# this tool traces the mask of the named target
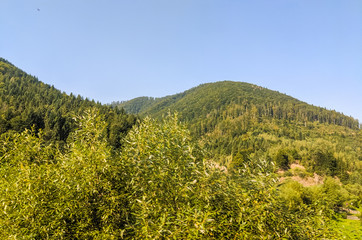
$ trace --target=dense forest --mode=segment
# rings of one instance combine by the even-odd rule
[[[185,123],[191,135],[209,154],[209,158],[231,171],[239,171],[244,168],[246,164],[254,163],[262,159],[275,164],[281,184],[281,189],[289,187],[288,191],[300,197],[299,202],[313,202],[301,193],[321,186],[326,178],[342,186],[338,202],[331,208],[340,213],[345,205],[360,207],[362,196],[362,136],[358,120],[344,115],[335,111],[313,106],[281,93],[247,83],[227,81],[213,83],[204,84],[181,93],[160,98],[142,97],[123,102],[113,102],[112,106],[124,109],[130,113],[136,113],[142,116],[150,116],[160,120],[170,112],[178,112],[180,120]]]
[[[77,96],[65,94],[18,69],[4,59],[0,59],[0,213],[0,239],[357,239],[361,234],[361,221],[344,219],[353,211],[362,210],[362,136],[358,121],[336,112],[312,106],[280,93],[246,83],[224,82],[205,84],[182,93],[162,98],[141,97],[127,102],[105,105]],[[320,180],[308,185],[311,179]]]
[[[25,129],[29,129],[34,128],[35,130],[42,129],[44,140],[60,143],[64,143],[70,134],[77,126],[73,118],[86,110],[90,108],[96,108],[100,114],[105,115],[107,120],[107,135],[108,139],[115,148],[119,147],[120,140],[127,132],[137,120],[136,116],[124,113],[124,111],[109,107],[80,96],[69,95],[56,89],[52,86],[45,84],[34,77],[17,68],[7,61],[0,58],[0,134],[10,131],[21,132]]]
[[[112,105],[124,108],[127,112],[132,113],[157,117],[167,114],[168,110],[180,112],[182,120],[187,120],[193,122],[198,122],[203,119],[210,118],[216,122],[225,117],[225,113],[229,116],[236,117],[247,114],[251,114],[259,120],[263,118],[293,121],[302,123],[313,122],[325,123],[342,126],[354,129],[359,129],[359,122],[355,119],[334,111],[327,110],[323,108],[313,106],[281,93],[251,84],[240,82],[225,81],[221,82],[211,83],[204,84],[181,93],[160,98],[142,97],[123,102],[113,102]]]
[[[358,120],[333,111],[313,106],[281,93],[246,83],[226,81],[222,82],[204,84],[179,94],[156,99],[145,97],[138,98],[125,102],[112,104],[131,113],[135,113],[160,119],[169,112],[178,112],[181,120],[187,124],[193,137],[198,140],[209,150],[221,158],[229,159],[229,165],[237,166],[253,158],[264,157],[270,159],[278,159],[277,164],[287,170],[292,162],[302,163],[311,173],[315,172],[332,176],[338,176],[341,180],[361,181],[361,173],[356,169],[361,169],[361,153],[362,143]],[[281,156],[285,158],[284,162],[280,160]]]

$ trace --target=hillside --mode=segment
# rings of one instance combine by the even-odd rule
[[[213,83],[204,84],[181,93],[161,98],[140,97],[126,102],[120,103],[119,107],[131,113],[137,113],[143,116],[149,115],[156,118],[161,118],[169,112],[178,112],[180,117],[188,126],[193,136],[197,139],[208,149],[230,166],[240,166],[243,162],[262,157],[278,160],[279,167],[288,167],[291,163],[296,161],[304,164],[310,172],[316,172],[333,176],[337,175],[345,180],[353,178],[353,181],[361,181],[361,151],[362,147],[361,134],[357,120],[337,112],[310,105],[287,95],[251,84],[240,82],[225,81]],[[353,175],[346,173],[352,171]],[[279,160],[285,158],[284,162]]]
[[[159,117],[167,113],[168,110],[177,111],[181,114],[181,118],[185,120],[194,121],[195,119],[204,118],[212,114],[216,114],[216,118],[222,112],[236,106],[240,108],[233,113],[234,116],[242,115],[250,109],[256,107],[254,110],[257,117],[269,117],[279,119],[295,120],[300,122],[313,121],[344,126],[354,129],[358,129],[359,125],[357,120],[339,113],[310,105],[284,94],[251,84],[242,82],[223,81],[223,82],[210,83],[204,84],[181,93],[160,98],[140,97],[118,104],[128,112],[144,115],[150,115],[155,117]]]
[[[126,114],[122,111],[117,110],[80,96],[68,95],[43,82],[19,69],[4,59],[0,59],[0,134],[10,131],[22,132],[25,129],[35,128],[35,130],[42,129],[45,140],[53,142],[65,142],[68,136],[76,127],[73,117],[82,114],[85,109],[94,108],[98,110],[106,119],[109,140],[113,146],[118,147],[120,139],[136,121],[136,116]]]
[[[20,238],[29,239],[320,239],[358,239],[360,230],[355,220],[337,222],[345,210],[357,214],[362,204],[361,131],[355,127],[356,121],[337,113],[308,105],[286,95],[244,83],[224,82],[199,86],[183,93],[158,99],[142,97],[128,103],[132,110],[143,115],[149,114],[160,120],[144,117],[135,124],[138,117],[126,113],[122,110],[63,93],[20,70],[5,60],[0,59],[0,205],[0,239]],[[185,124],[179,123],[178,114],[168,115],[167,111],[177,111]],[[317,179],[317,184],[309,184],[310,180]],[[352,226],[341,232],[345,224]]]

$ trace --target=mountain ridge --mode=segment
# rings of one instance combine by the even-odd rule
[[[336,111],[312,105],[285,94],[249,83],[244,82],[226,81],[218,81],[220,82],[207,83],[194,87],[183,92],[159,98],[145,97],[140,97],[119,103],[112,103],[112,105],[123,108],[127,112],[136,114],[147,115],[158,117],[167,113],[168,110],[181,112],[182,113],[187,112],[186,108],[195,107],[195,102],[199,102],[199,105],[202,105],[200,113],[204,116],[206,110],[212,111],[213,107],[218,108],[226,105],[235,103],[245,105],[249,104],[256,105],[263,101],[266,104],[280,105],[280,103],[286,107],[286,105],[294,105],[288,107],[288,111],[292,117],[301,120],[302,117],[307,117],[309,121],[318,121],[322,123],[326,123],[345,126],[355,129],[359,128],[359,124],[358,120],[352,117]],[[189,120],[193,118],[192,114],[186,114],[183,118]],[[292,116],[296,114],[294,106],[301,116]],[[303,111],[308,111],[308,113],[302,114]],[[272,110],[268,113],[273,115]]]

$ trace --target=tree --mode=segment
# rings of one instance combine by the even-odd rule
[[[290,164],[289,155],[285,149],[280,149],[277,153],[275,157],[275,161],[278,167],[284,170],[288,170],[290,168]]]
[[[197,206],[198,199],[196,194],[199,190],[203,170],[202,153],[197,145],[192,141],[188,131],[178,123],[177,115],[169,116],[160,123],[147,117],[128,134],[124,141],[124,148],[122,154],[122,161],[125,166],[124,173],[124,180],[127,184],[127,192],[129,192],[129,202],[132,219],[129,224],[125,235],[140,239],[171,238],[194,238],[201,233],[200,225],[204,219],[206,213],[200,212]],[[191,212],[195,216],[190,216]]]

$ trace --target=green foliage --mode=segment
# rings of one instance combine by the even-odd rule
[[[205,238],[226,239],[234,238],[249,239],[258,238],[262,239],[275,238],[306,239],[322,234],[328,234],[323,232],[326,228],[318,223],[318,217],[312,208],[306,206],[291,211],[278,200],[275,176],[270,173],[274,171],[273,165],[263,160],[243,163],[243,167],[231,174],[226,173],[212,161],[206,161],[202,159],[203,154],[191,139],[187,131],[177,124],[177,117],[169,116],[161,124],[149,118],[144,119],[140,126],[133,129],[126,138],[122,157],[126,168],[124,177],[128,186],[130,210],[132,216],[124,234],[127,238],[146,239],[168,238],[183,239]]]
[[[332,222],[332,226],[335,231],[339,233],[338,239],[355,240],[360,240],[362,235],[362,226],[360,222],[360,221],[345,219],[337,219]]]
[[[159,118],[166,114],[168,110],[177,111],[181,114],[181,118],[193,122],[202,120],[207,124],[206,128],[213,127],[211,122],[221,119],[225,119],[228,115],[239,116],[243,115],[248,118],[253,122],[257,122],[265,118],[272,118],[280,120],[295,121],[304,124],[308,122],[317,122],[345,126],[355,129],[359,129],[359,124],[357,120],[343,115],[334,111],[330,111],[307,104],[284,94],[254,85],[242,82],[222,81],[223,82],[210,83],[204,84],[181,93],[156,99],[144,97],[137,98],[129,101],[120,103],[119,106],[133,113],[148,114]],[[205,130],[204,126],[201,131]]]
[[[307,239],[334,234],[323,224],[327,219],[327,215],[305,204],[291,208],[280,199],[273,164],[266,160],[248,161],[230,174],[212,160],[206,160],[204,152],[192,139],[185,127],[179,124],[176,116],[169,116],[161,123],[148,118],[132,129],[124,140],[122,153],[116,155],[107,142],[107,127],[97,109],[91,109],[76,119],[79,127],[71,136],[64,152],[57,151],[55,147],[45,143],[40,133],[25,132],[20,134],[10,132],[2,135],[1,163],[0,198],[1,203],[0,216],[0,237],[4,239],[12,238],[31,239],[170,239],[277,239]]]
[[[348,191],[344,189],[339,181],[328,176],[325,180],[323,185],[321,189],[322,196],[321,196],[324,201],[328,204],[329,208],[333,209],[337,209],[343,206],[346,201],[349,197]]]
[[[132,112],[148,113],[159,119],[170,109],[179,111],[185,125],[180,124],[177,115],[169,115],[161,121],[154,120],[148,117],[136,124],[137,118],[120,110],[78,97],[66,95],[28,75],[6,61],[0,58],[0,197],[0,239],[297,239],[340,238],[329,226],[335,212],[347,207],[356,207],[361,204],[361,159],[362,140],[357,121],[335,112],[311,106],[285,95],[246,83],[223,82],[214,84],[205,84],[176,95],[157,99],[142,97],[121,105]],[[296,182],[279,183],[275,173],[278,168],[287,170],[294,161],[306,166],[306,170],[291,169],[284,173],[303,177],[310,176],[315,172],[326,176],[324,184],[306,188]]]
[[[290,167],[290,159],[289,155],[284,149],[280,149],[277,153],[275,157],[275,161],[278,167],[284,170],[288,170]]]
[[[362,207],[362,185],[360,184],[348,184],[343,187],[348,191],[350,199],[347,201],[348,207],[353,208]]]
[[[315,209],[314,214],[319,211],[324,211],[324,215],[332,217],[328,222],[328,226],[332,231],[334,235],[333,239],[360,239],[362,229],[360,222],[355,220],[341,219],[341,213],[345,218],[347,208],[352,208],[356,207],[356,197],[352,192],[358,195],[360,185],[350,186],[349,187],[341,185],[338,180],[329,177],[327,177],[322,185],[309,187],[304,187],[299,183],[295,181],[289,181],[282,184],[279,188],[279,193],[280,201],[287,205],[291,209],[297,210],[301,208],[301,206],[308,206]],[[336,210],[338,213],[337,215],[332,209]]]
[[[122,162],[125,166],[124,172],[129,194],[129,202],[133,220],[129,225],[127,234],[133,234],[134,239],[185,238],[196,237],[201,231],[200,226],[196,227],[195,224],[201,224],[206,215],[196,207],[198,201],[196,193],[200,191],[199,184],[203,176],[202,151],[192,142],[187,130],[178,124],[177,116],[169,116],[161,124],[149,118],[145,118],[140,125],[132,130],[125,139],[122,157]],[[188,214],[194,214],[193,218]]]
[[[311,157],[314,164],[313,165],[314,171],[320,173],[326,173],[329,175],[334,175],[337,169],[337,161],[334,157],[332,153],[332,152],[324,150],[325,149],[316,149],[312,152]]]
[[[73,134],[67,152],[54,155],[55,151],[49,146],[44,145],[40,135],[37,136],[27,131],[20,134],[15,133],[12,137],[5,135],[4,146],[10,146],[2,151],[1,173],[3,177],[0,183],[1,188],[0,198],[2,210],[0,214],[0,235],[2,239],[15,238],[38,239],[88,239],[92,238],[99,239],[110,239],[120,237],[122,232],[119,227],[123,221],[121,215],[122,200],[114,184],[118,182],[114,172],[119,165],[111,156],[111,151],[105,140],[105,123],[92,111],[77,120],[80,128]]]
[[[350,185],[344,186],[336,179],[330,177],[326,177],[323,184],[308,187],[304,187],[302,184],[295,181],[288,181],[283,183],[279,188],[281,201],[288,205],[292,209],[298,208],[302,204],[313,206],[319,206],[320,209],[323,206],[324,209],[329,210],[330,217],[334,212],[338,212],[345,211],[345,208],[354,208],[358,206],[358,194],[360,194],[360,186],[356,185],[352,186]]]
[[[54,214],[53,203],[52,198],[58,194],[54,190],[55,184],[48,178],[55,173],[51,170],[52,164],[56,165],[55,161],[51,161],[54,151],[48,146],[44,145],[42,140],[34,132],[26,131],[20,134],[16,133],[3,134],[1,137],[2,147],[0,173],[2,177],[0,180],[0,201],[2,204],[0,214],[0,237],[3,239],[22,237],[31,238],[35,238],[45,234],[51,229],[58,228],[55,226],[44,226],[42,225],[52,219],[57,220],[58,215]]]
[[[116,148],[120,148],[120,139],[125,136],[128,131],[136,121],[137,117],[126,114],[122,111],[83,98],[72,94],[68,95],[59,91],[52,86],[42,83],[36,78],[27,74],[1,58],[0,60],[0,134],[12,130],[17,132],[21,132],[32,127],[37,131],[42,128],[44,140],[64,144],[70,133],[74,131],[77,126],[72,116],[79,115],[87,108],[96,108],[105,116],[105,120],[108,127],[107,137],[112,146]]]
[[[303,179],[309,177],[313,177],[313,173],[308,172],[304,169],[299,167],[297,167],[293,169],[288,170],[291,172],[291,176],[298,176],[302,178]]]
[[[121,103],[119,106],[129,111],[151,116],[159,119],[170,110],[179,112],[181,120],[185,122],[190,130],[193,137],[201,142],[212,154],[222,158],[232,156],[230,168],[237,168],[261,153],[263,156],[277,161],[277,165],[283,169],[287,169],[290,164],[297,161],[304,165],[309,172],[316,172],[322,175],[338,176],[344,183],[360,181],[362,174],[360,174],[362,155],[361,131],[357,120],[338,113],[306,104],[286,95],[247,83],[225,81],[214,83],[204,84],[181,93],[174,95],[156,99],[144,97]]]
[[[306,204],[310,203],[311,200],[310,200],[306,191],[303,186],[299,183],[295,181],[289,181],[291,182],[284,183],[280,188],[280,196],[281,198],[289,208],[290,209],[294,210],[299,208],[301,204],[306,203]]]
[[[114,185],[119,182],[116,172],[119,167],[119,163],[112,157],[110,148],[106,141],[106,124],[93,110],[88,112],[84,116],[77,119],[79,123],[79,129],[74,132],[67,152],[61,156],[61,163],[59,171],[58,169],[59,176],[62,180],[62,184],[58,185],[61,189],[58,189],[63,193],[60,197],[59,201],[66,204],[62,206],[65,213],[64,220],[66,222],[67,238],[86,239],[95,237],[100,239],[107,238],[115,238],[121,236],[121,229],[118,228],[122,223],[122,198],[120,198],[119,186]]]
[[[110,104],[114,107],[116,107],[123,106],[126,111],[130,113],[137,114],[143,111],[153,104],[156,100],[155,98],[149,97],[140,97],[133,99],[128,102],[113,102]],[[128,104],[124,105],[122,105],[126,103]]]

